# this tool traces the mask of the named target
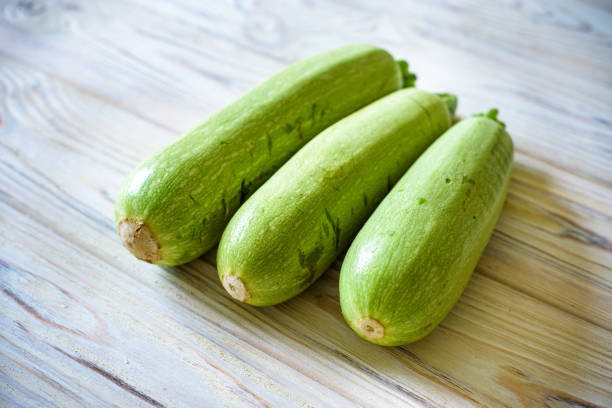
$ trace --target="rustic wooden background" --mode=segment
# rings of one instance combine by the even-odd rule
[[[157,407],[260,406],[508,406],[587,407],[612,405],[612,3],[605,0],[565,1],[329,1],[155,1],[0,0],[0,406],[153,406]],[[121,246],[113,225],[113,201],[124,175],[138,162],[262,80],[296,60],[331,47],[354,42],[373,42],[410,61],[422,88],[460,95],[460,116],[498,107],[515,141],[516,157],[506,205],[496,230],[464,295],[443,323],[426,339],[405,347],[383,348],[362,341],[343,323],[338,302],[337,265],[305,293],[280,306],[258,309],[231,301],[218,282],[213,253],[180,268],[161,268],[137,261]]]

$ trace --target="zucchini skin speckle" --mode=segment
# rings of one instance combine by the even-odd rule
[[[219,276],[226,290],[235,298],[252,305],[265,306],[280,303],[300,293],[316,280],[348,245],[366,219],[405,171],[431,143],[452,125],[450,111],[446,101],[434,94],[418,89],[405,89],[393,93],[365,107],[328,128],[310,142],[294,156],[243,205],[229,223],[222,237],[217,254]],[[237,280],[241,290],[235,290]],[[455,105],[457,100],[448,98]]]
[[[177,265],[193,260],[217,244],[228,221],[242,203],[253,192],[299,149],[320,132],[335,122],[377,99],[402,87],[406,76],[401,67],[385,50],[369,45],[352,45],[329,51],[296,63],[272,77],[213,115],[187,134],[140,164],[126,179],[118,195],[115,206],[115,218],[123,242],[138,258],[161,265]],[[154,240],[144,245],[138,241],[144,235]],[[131,231],[148,233],[132,236],[125,234]]]
[[[502,123],[496,120],[493,109],[489,114],[465,119],[454,126],[434,142],[399,181],[360,230],[348,251],[341,269],[339,287],[342,312],[348,324],[363,338],[377,344],[389,346],[407,344],[420,339],[434,329],[448,313],[461,295],[492,233],[503,206],[509,181],[513,152],[513,143]],[[363,329],[362,319],[369,319],[368,331]],[[370,335],[371,327],[377,327],[377,336]]]

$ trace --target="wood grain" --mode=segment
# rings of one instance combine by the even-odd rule
[[[143,406],[166,407],[223,406],[383,406],[592,407],[612,405],[612,26],[612,7],[604,1],[524,2],[375,2],[357,1],[219,2],[108,1],[104,2],[62,1],[52,20],[0,21],[0,406]],[[120,244],[113,225],[113,201],[123,177],[137,163],[269,75],[297,59],[334,46],[354,42],[373,42],[410,61],[423,88],[456,93],[460,98],[459,113],[464,116],[497,106],[515,141],[516,156],[506,205],[494,234],[463,296],[440,326],[424,339],[406,347],[382,348],[362,341],[345,325],[338,306],[338,264],[302,295],[276,307],[254,308],[230,300],[219,283],[212,253],[179,268],[160,268],[137,261]]]

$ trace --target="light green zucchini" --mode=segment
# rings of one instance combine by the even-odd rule
[[[276,304],[295,296],[315,281],[348,245],[359,228],[380,201],[411,164],[452,122],[449,106],[454,110],[457,98],[446,94],[442,97],[417,89],[408,89],[395,92],[365,107],[328,128],[310,142],[295,155],[242,206],[231,220],[222,236],[217,255],[217,266],[222,284],[232,297],[253,305],[263,306]]]
[[[217,243],[227,222],[244,200],[310,139],[335,122],[369,103],[414,81],[414,77],[407,72],[405,62],[396,62],[385,50],[369,45],[355,45],[332,50],[299,62],[272,77],[212,116],[178,140],[140,164],[126,179],[116,201],[115,216],[118,232],[123,243],[137,258],[161,265],[178,265],[198,257]]]
[[[459,122],[433,143],[400,180],[367,221],[348,250],[341,269],[339,287],[342,312],[349,325],[363,338],[374,343],[388,346],[405,344],[418,340],[435,328],[451,309],[462,293],[491,235],[504,203],[513,154],[513,143],[502,123],[496,120],[497,111],[493,110],[484,116],[476,116]]]

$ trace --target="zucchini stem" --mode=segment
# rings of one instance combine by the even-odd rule
[[[409,63],[404,60],[396,60],[397,64],[399,68],[402,78],[402,84],[401,88],[410,88],[414,87],[417,79],[417,75],[409,71]]]
[[[150,229],[141,221],[124,217],[119,220],[117,227],[120,238],[122,242],[136,258],[151,263],[156,263],[161,259],[160,246]]]
[[[380,339],[384,337],[385,333],[384,326],[374,319],[369,317],[361,317],[357,322],[357,327],[361,335],[367,338],[372,339]]]
[[[458,99],[456,95],[448,93],[438,93],[437,96],[439,96],[445,103],[446,104],[450,114],[451,118],[453,118],[458,104]]]
[[[476,114],[473,116],[481,117],[485,117],[491,119],[495,121],[503,127],[505,128],[506,126],[504,122],[500,121],[497,117],[497,116],[499,112],[497,108],[493,108],[488,111],[489,112]]]
[[[240,301],[244,302],[250,299],[251,297],[250,293],[241,279],[235,275],[230,273],[228,273],[223,276],[222,280],[222,284],[226,291],[234,298]]]

